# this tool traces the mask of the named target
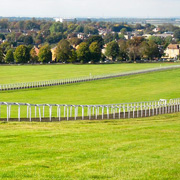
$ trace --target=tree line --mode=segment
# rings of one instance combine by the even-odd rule
[[[41,62],[46,63],[55,60],[55,62],[80,63],[86,63],[90,62],[95,63],[109,59],[113,61],[133,61],[146,59],[151,60],[160,58],[167,46],[171,43],[179,43],[180,39],[180,28],[171,24],[164,24],[157,27],[159,31],[155,34],[171,31],[174,33],[174,38],[170,36],[164,38],[162,37],[153,36],[155,26],[151,24],[147,24],[143,25],[139,24],[115,23],[111,22],[92,22],[90,19],[82,21],[66,22],[58,22],[33,19],[29,20],[17,21],[9,21],[6,19],[0,19],[0,63],[28,63]],[[135,31],[136,35],[130,39],[124,38]],[[148,38],[144,38],[142,35],[147,33],[153,35]],[[39,47],[39,53],[36,52],[34,46]],[[52,51],[52,47],[56,47],[54,53]],[[3,30],[8,30],[8,32],[3,32]],[[82,37],[77,36],[82,34]]]
[[[60,40],[56,47],[55,45],[53,52],[50,45],[46,44],[42,45],[39,49],[29,45],[20,45],[15,49],[9,49],[5,55],[3,54],[3,50],[4,49],[0,48],[0,62],[11,63],[36,63],[40,62],[45,63],[52,62],[52,56],[54,56],[53,62],[70,63],[86,63],[90,62],[93,63],[97,63],[102,62],[108,59],[112,61],[125,61],[129,60],[133,61],[147,59],[151,60],[160,58],[163,54],[163,49],[160,48],[153,38],[147,40],[141,37],[135,37],[127,41],[122,39],[118,41],[114,40],[108,43],[104,47],[104,39],[98,35],[90,36],[90,37],[85,41],[81,41],[75,37],[68,40],[64,39]]]

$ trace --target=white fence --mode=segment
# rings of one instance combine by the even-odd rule
[[[73,120],[85,120],[108,119],[134,118],[143,117],[154,116],[160,114],[164,114],[176,112],[180,112],[180,98],[176,99],[169,99],[171,100],[162,99],[158,101],[143,102],[127,103],[122,104],[100,105],[83,105],[49,104],[38,104],[18,103],[14,103],[0,102],[0,120],[13,121],[50,121]]]
[[[0,91],[14,90],[18,89],[35,88],[40,87],[51,86],[67,84],[76,83],[80,82],[97,80],[102,79],[112,78],[116,77],[125,76],[131,75],[144,73],[158,71],[172,69],[176,68],[180,68],[180,65],[172,65],[172,66],[156,68],[152,68],[150,69],[133,71],[129,72],[119,73],[108,74],[91,76],[74,78],[65,79],[53,80],[44,81],[32,82],[21,83],[7,84],[0,84]]]

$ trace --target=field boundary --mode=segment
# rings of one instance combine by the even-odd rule
[[[102,105],[78,105],[56,104],[38,104],[20,103],[16,103],[0,102],[0,121],[30,121],[30,122],[34,121],[47,122],[67,120],[87,120],[121,119],[149,117],[161,114],[167,114],[171,113],[180,112],[180,98],[175,99],[171,99],[167,100],[165,99],[161,99],[158,101],[139,102],[129,103],[118,104]],[[11,112],[15,112],[12,116]],[[15,109],[12,111],[13,107]]]
[[[114,78],[119,77],[132,75],[153,72],[167,70],[180,68],[180,65],[174,65],[172,66],[164,67],[147,69],[143,70],[139,70],[126,72],[122,73],[116,73],[110,74],[98,75],[82,77],[74,78],[63,79],[44,81],[30,82],[22,83],[4,84],[0,84],[0,91],[18,90],[21,89],[37,88],[49,86],[56,86],[60,85],[76,83],[90,81],[105,79]]]

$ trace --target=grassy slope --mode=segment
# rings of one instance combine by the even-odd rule
[[[72,122],[50,123],[0,123],[0,179],[8,179],[19,180],[23,179],[40,180],[48,179],[75,180],[109,179],[116,180],[160,180],[171,179],[176,180],[180,179],[179,165],[180,159],[180,127],[179,114],[173,114],[141,119],[121,120],[95,121],[80,121]]]
[[[92,75],[103,74],[129,71],[143,69],[156,67],[160,67],[160,64],[154,64],[150,63],[152,64],[123,64],[91,65],[41,65],[11,66],[0,66],[0,84],[13,83],[28,82],[44,80],[57,79],[69,78],[76,77],[85,76],[89,76],[91,72]],[[162,66],[175,65],[175,63],[163,63]]]
[[[44,103],[73,104],[107,104],[129,102],[135,102],[142,101],[157,100],[163,98],[167,99],[172,98],[176,98],[180,97],[180,91],[179,93],[180,86],[179,82],[180,74],[180,68],[175,70],[170,70],[166,71],[143,74],[117,78],[97,81],[74,84],[65,85],[61,86],[48,87],[36,89],[18,90],[16,91],[0,92],[0,101],[13,102]]]

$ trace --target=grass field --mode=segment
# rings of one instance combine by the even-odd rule
[[[156,100],[162,99],[179,98],[180,96],[180,84],[178,83],[180,78],[180,68],[175,70],[170,70],[166,71],[149,73],[117,78],[88,82],[58,86],[39,88],[31,89],[0,92],[0,97],[1,101],[9,102],[40,103],[65,104],[108,104],[119,103],[136,102]]]
[[[22,122],[10,123],[0,122],[0,179],[9,180],[7,179],[18,180],[24,179],[39,180],[50,180],[54,179],[69,180],[91,180],[95,179],[130,180],[180,180],[180,153],[180,114],[171,114],[139,119],[112,120],[100,121],[66,121],[58,123],[26,123]],[[103,80],[58,86],[11,91],[0,92],[0,101],[12,102],[66,104],[106,104],[147,101],[154,100],[176,98],[180,98],[180,86],[179,82],[180,76],[180,69],[149,73]],[[102,74],[157,67],[160,64],[122,64],[118,65],[78,65],[24,66],[0,66],[0,83],[8,83],[32,81],[55,79],[88,75]],[[12,112],[11,116],[17,117],[17,107]],[[6,116],[6,106],[2,115]],[[1,114],[3,109],[1,106]]]
[[[113,73],[120,72],[130,71],[157,67],[164,66],[176,65],[176,63],[163,63],[161,64],[153,63],[145,64],[116,64],[94,65],[30,65],[4,66],[0,66],[0,84],[15,83],[25,82],[29,82],[45,80],[60,79],[77,77],[88,76],[91,74],[94,75]]]
[[[95,179],[128,180],[180,180],[180,172],[180,123],[179,114],[172,114],[168,115],[164,115],[148,118],[141,119],[121,120],[91,121],[84,121],[53,123],[0,123],[0,179],[8,179],[19,180],[23,179],[40,180],[50,180],[54,179],[69,180],[90,180]]]

